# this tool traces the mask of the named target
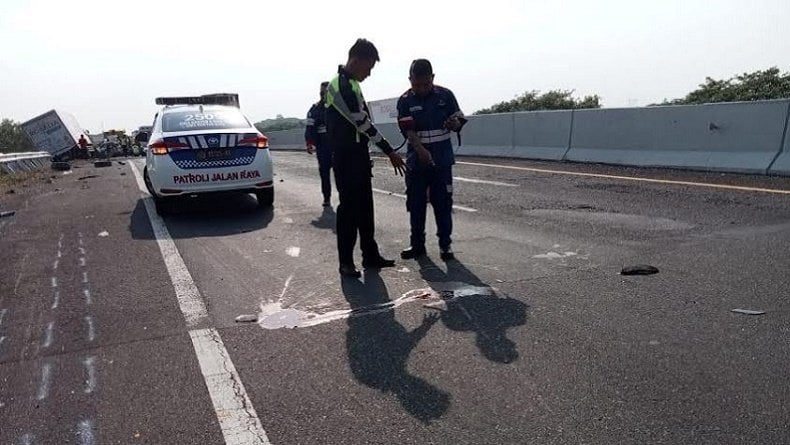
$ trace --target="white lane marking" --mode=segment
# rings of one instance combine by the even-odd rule
[[[6,336],[0,336],[0,347],[2,347],[2,345],[6,338]]]
[[[81,237],[78,241],[78,242],[80,246],[84,245],[83,242],[83,241]]]
[[[95,330],[92,316],[86,315],[84,318],[87,324],[88,330],[88,340],[89,342],[93,342],[95,338]]]
[[[86,266],[86,259],[84,257],[80,257],[79,260],[81,268],[82,267]]]
[[[299,248],[301,247],[291,246],[286,249],[286,254],[292,257],[299,257],[301,249]]]
[[[55,260],[53,264],[53,271],[58,269],[59,264],[59,260]]]
[[[57,279],[56,277],[52,277],[51,280],[51,286],[52,288],[56,288],[58,285]]]
[[[51,309],[55,309],[58,307],[60,298],[60,294],[58,290],[55,290],[54,293],[53,298],[53,302],[51,308]]]
[[[87,272],[83,272],[82,274],[83,278],[82,283],[88,283],[88,279]]]
[[[26,433],[20,437],[19,444],[22,445],[32,445],[35,437],[30,433]]]
[[[79,422],[77,428],[77,432],[76,434],[80,445],[94,445],[94,426],[92,420],[83,420]]]
[[[2,326],[2,323],[6,313],[7,313],[8,309],[7,308],[3,308],[5,309],[0,310],[0,326]]]
[[[518,184],[506,183],[505,182],[493,181],[479,179],[459,177],[455,176],[457,177],[452,178],[456,181],[483,184],[499,186],[508,187],[518,187]]]
[[[45,331],[45,335],[44,339],[42,343],[42,346],[46,348],[50,346],[51,346],[53,340],[54,330],[54,321],[52,321],[48,323],[48,324]]]
[[[106,231],[103,231],[101,232],[96,236],[101,237],[108,237],[109,235],[110,234]]]
[[[193,345],[226,445],[271,445],[219,333],[212,328],[189,331]],[[129,162],[130,167],[136,179],[154,233],[177,296],[183,314],[189,326],[206,321],[208,316],[206,308],[201,296],[162,219],[157,215],[138,168],[134,162]]]
[[[59,250],[62,249],[62,242],[60,239],[58,242],[58,248]]]
[[[78,232],[78,236],[79,238],[83,238],[83,236],[82,232]],[[61,237],[63,236],[62,234]]]
[[[376,188],[371,189],[377,193],[389,195],[398,197],[404,199],[408,198],[406,195],[394,192],[392,192]],[[454,204],[453,209],[459,210],[471,213],[477,212],[479,210],[472,208],[468,207]]]
[[[175,290],[179,305],[189,327],[193,327],[199,323],[207,320],[208,316],[206,307],[189,271],[175,245],[163,220],[156,212],[151,198],[148,194],[141,176],[134,162],[130,162],[129,164],[137,180],[141,192],[145,194],[143,200],[158,245]]]
[[[473,162],[460,161],[456,163],[459,164],[498,168],[552,174],[559,174],[575,176],[634,181],[641,182],[667,184],[730,190],[771,193],[778,194],[786,194],[790,195],[790,190],[774,189],[718,184],[699,182],[659,179],[650,178],[613,175],[578,172],[558,170],[524,167],[502,165]]]
[[[85,255],[86,254],[86,250],[84,248],[80,247],[78,249],[81,255]]]
[[[47,363],[42,365],[41,374],[41,380],[39,388],[37,394],[36,398],[39,400],[44,400],[48,395],[51,382],[51,374],[52,370],[51,368],[51,364]]]
[[[92,304],[92,298],[89,289],[83,289],[83,293],[85,297],[86,303],[88,305]]]
[[[190,336],[216,412],[225,440],[226,444],[248,445],[256,444],[269,445],[270,443],[238,374],[216,329],[211,328],[190,331]]]
[[[62,253],[61,250],[58,250],[57,253],[57,258],[61,258],[62,257]]]
[[[83,360],[83,365],[85,366],[88,377],[86,381],[86,386],[83,393],[89,394],[93,393],[96,387],[96,374],[94,365],[95,363],[95,357],[91,356]]]

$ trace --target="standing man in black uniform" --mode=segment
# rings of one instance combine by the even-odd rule
[[[325,100],[327,87],[330,82],[322,82],[320,88],[320,101],[312,105],[308,112],[306,121],[305,136],[306,149],[309,154],[317,153],[319,168],[319,172],[321,180],[321,189],[323,197],[323,206],[326,207],[330,206],[331,191],[331,182],[330,173],[332,161],[332,152],[327,142],[327,131],[325,115],[326,113]]]
[[[328,141],[333,151],[333,167],[340,200],[337,212],[337,232],[340,275],[357,278],[361,276],[354,263],[353,254],[358,232],[363,259],[362,266],[368,270],[394,266],[395,262],[382,257],[374,237],[375,229],[370,157],[367,144],[373,141],[388,157],[397,174],[404,174],[406,168],[403,160],[372,124],[367,106],[359,84],[367,78],[379,57],[376,47],[366,39],[358,39],[350,49],[346,64],[338,66],[338,75],[329,83],[326,98],[326,118]]]

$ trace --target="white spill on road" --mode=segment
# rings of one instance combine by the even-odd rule
[[[247,393],[217,329],[193,329],[189,331],[192,342],[215,412],[226,445],[271,445]],[[208,316],[205,304],[163,220],[156,212],[152,199],[148,193],[141,174],[135,162],[130,162],[129,165],[135,177],[154,234],[175,291],[178,302],[188,327],[192,327],[207,321]]]
[[[20,445],[33,445],[35,437],[30,433],[25,433],[20,437],[19,442]]]
[[[42,343],[42,346],[46,348],[50,346],[51,346],[53,340],[54,332],[54,321],[50,322],[49,322],[45,330],[45,334],[44,339]]]
[[[292,257],[299,257],[301,251],[300,247],[291,246],[286,249],[286,254]]]
[[[414,289],[404,294],[398,299],[382,303],[351,309],[336,310],[324,313],[315,313],[294,308],[283,308],[281,297],[279,301],[261,304],[258,323],[262,328],[271,329],[309,327],[354,317],[365,316],[393,310],[404,304],[414,302],[422,302],[431,308],[440,309],[441,305],[468,296],[498,296],[496,289],[486,286],[476,286],[460,282],[439,282],[430,284],[430,288]]]
[[[41,378],[39,388],[37,392],[36,398],[39,400],[43,400],[48,397],[51,380],[52,367],[50,363],[46,363],[42,365],[41,372]]]
[[[101,232],[96,236],[101,237],[108,237],[109,235],[110,234],[106,231],[103,231]]]
[[[83,360],[83,365],[85,366],[87,375],[86,386],[83,393],[89,394],[94,392],[96,387],[96,380],[95,361],[95,357],[91,356]]]

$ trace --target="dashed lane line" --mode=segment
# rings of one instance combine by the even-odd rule
[[[406,199],[406,195],[376,188],[371,189],[377,193],[394,196],[399,198]],[[468,207],[454,204],[452,209],[454,209],[471,213],[477,212],[479,210],[472,208]]]
[[[202,328],[189,331],[195,353],[205,382],[226,444],[231,445],[271,445],[245,388],[217,330],[213,328]],[[156,213],[153,201],[148,193],[139,169],[134,162],[128,163],[136,179],[154,233],[177,296],[181,310],[190,329],[209,320],[205,304],[162,218]]]

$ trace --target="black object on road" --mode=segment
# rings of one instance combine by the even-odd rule
[[[658,268],[648,265],[636,265],[634,266],[630,266],[624,267],[621,271],[621,275],[650,275],[659,273]]]

